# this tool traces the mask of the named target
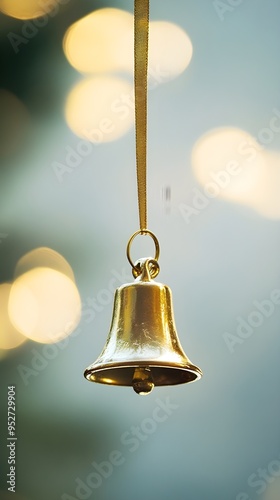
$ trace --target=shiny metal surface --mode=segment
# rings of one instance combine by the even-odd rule
[[[171,289],[167,286],[151,279],[149,268],[150,259],[148,259],[142,263],[142,274],[133,283],[125,284],[116,290],[115,297],[113,315],[110,331],[105,347],[96,361],[86,369],[84,375],[90,381],[107,384],[126,386],[132,386],[137,393],[144,394],[150,392],[154,386],[174,385],[191,382],[201,378],[202,374],[201,369],[192,364],[184,352],[177,335],[173,313]]]

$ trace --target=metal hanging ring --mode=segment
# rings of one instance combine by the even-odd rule
[[[144,235],[148,235],[153,239],[155,246],[155,256],[153,260],[158,261],[160,253],[160,248],[158,240],[155,235],[154,233],[147,229],[142,229],[144,230],[137,230],[131,237],[128,242],[127,246],[127,250],[126,255],[127,253],[127,258],[134,271],[138,274],[140,269],[136,268],[136,267],[131,259],[130,255],[130,251],[131,245],[136,236],[140,235],[138,234]]]

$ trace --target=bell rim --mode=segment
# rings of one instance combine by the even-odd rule
[[[196,377],[192,380],[184,381],[186,380],[172,382],[162,385],[180,385],[186,383],[191,383],[202,379],[203,373],[201,369],[195,365],[191,364],[186,365],[182,364],[173,364],[165,362],[155,361],[134,361],[136,362],[130,361],[128,362],[122,362],[120,367],[120,363],[108,363],[94,367],[94,366],[86,368],[84,372],[84,376],[88,381],[92,382],[99,383],[117,386],[129,386],[125,383],[123,384],[113,381],[109,384],[105,381],[99,380],[93,380],[90,378],[93,374],[101,372],[105,372],[111,370],[120,370],[130,368],[144,367],[174,370],[185,372],[193,373]],[[161,386],[156,384],[155,384],[155,386]]]

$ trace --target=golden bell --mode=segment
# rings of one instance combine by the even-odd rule
[[[143,395],[150,393],[155,386],[173,385],[192,382],[202,377],[202,371],[196,366],[192,365],[182,349],[176,330],[173,313],[171,288],[163,284],[155,282],[152,278],[157,275],[159,267],[156,260],[149,258],[138,260],[134,268],[139,270],[139,275],[133,283],[125,284],[116,290],[115,297],[113,315],[110,331],[105,347],[96,361],[85,370],[84,376],[90,381],[106,384],[125,386],[132,386],[136,393]]]

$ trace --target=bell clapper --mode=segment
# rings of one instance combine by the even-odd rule
[[[150,368],[148,367],[137,367],[134,372],[132,383],[133,388],[136,393],[140,395],[148,395],[153,390],[154,386],[154,384]]]

